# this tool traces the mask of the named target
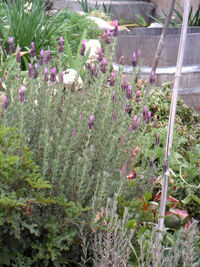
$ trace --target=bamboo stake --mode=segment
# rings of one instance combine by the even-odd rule
[[[151,71],[151,75],[156,72],[156,69],[158,65],[160,57],[165,41],[167,33],[171,19],[173,13],[174,7],[176,0],[171,0],[170,5],[168,12],[167,18],[166,18],[162,33],[161,37],[160,38],[158,46],[156,52],[154,60]]]
[[[183,22],[180,41],[179,45],[179,49],[176,69],[175,80],[172,97],[168,127],[165,152],[165,168],[167,169],[164,176],[163,180],[162,189],[162,194],[161,198],[159,215],[158,224],[158,230],[156,238],[157,242],[159,242],[162,240],[164,224],[164,218],[165,214],[167,197],[168,185],[169,171],[167,167],[169,160],[170,154],[170,150],[172,145],[174,129],[175,118],[177,103],[178,95],[178,91],[180,84],[181,73],[183,62],[185,48],[187,32],[188,23],[188,19],[190,7],[190,0],[185,0],[184,3],[184,9]]]

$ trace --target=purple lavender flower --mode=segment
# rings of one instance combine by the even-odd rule
[[[19,63],[21,63],[21,56],[20,52],[21,48],[19,47],[17,48],[16,61]]]
[[[72,138],[75,138],[76,134],[76,129],[74,127],[72,133]]]
[[[122,91],[124,91],[128,89],[128,81],[127,81],[125,76],[122,77],[121,85]]]
[[[104,58],[101,64],[101,72],[104,73],[106,72],[107,59],[105,58]]]
[[[62,70],[59,74],[59,81],[62,85],[63,81],[63,74]]]
[[[149,166],[151,168],[153,168],[154,160],[154,158],[151,158]]]
[[[142,58],[142,54],[141,49],[138,49],[138,57]]]
[[[118,21],[116,20],[113,21],[114,25],[114,29],[113,34],[114,37],[118,36]]]
[[[45,50],[41,49],[40,54],[40,58],[39,63],[41,67],[44,63],[44,51]]]
[[[4,109],[7,109],[8,107],[7,95],[6,97],[5,95],[3,101],[4,105]]]
[[[0,76],[0,92],[2,89],[2,80]]]
[[[129,115],[131,111],[131,107],[130,104],[126,104],[125,112],[126,111]]]
[[[46,68],[44,68],[44,79],[47,83],[48,79],[48,69]]]
[[[93,120],[94,120],[94,116],[92,114],[89,119],[89,129],[92,129],[90,130],[94,129]]]
[[[137,115],[134,115],[133,120],[132,129],[135,130],[137,129]]]
[[[115,90],[113,90],[112,98],[112,102],[115,102],[116,101],[116,97]]]
[[[144,106],[143,111],[143,118],[146,122],[147,114],[147,108],[148,107]]]
[[[160,144],[159,143],[160,137],[158,132],[157,131],[156,138],[156,145]]]
[[[99,48],[98,51],[98,61],[101,62],[103,58],[103,53],[101,48]]]
[[[49,48],[45,53],[45,64],[48,64],[50,62],[51,58],[51,53]]]
[[[111,42],[110,30],[108,30],[110,29],[106,30],[106,34],[105,39],[106,44],[110,44]]]
[[[88,70],[91,70],[91,65],[92,64],[88,63],[87,62],[86,67]]]
[[[34,73],[33,77],[36,78],[37,78],[38,74],[38,64],[36,62],[34,65]]]
[[[117,119],[117,112],[116,108],[113,112],[113,121],[116,121]]]
[[[9,51],[11,54],[14,53],[14,37],[10,37],[9,40]]]
[[[19,91],[19,99],[22,104],[24,101],[24,95],[25,87],[22,85],[21,84]]]
[[[64,40],[62,36],[61,36],[59,40],[59,53],[62,53],[64,49],[63,48],[63,44]]]
[[[136,54],[137,53],[133,52],[132,57],[132,66],[135,67],[137,66],[137,61]]]
[[[55,82],[56,80],[56,69],[54,66],[51,70],[50,79],[51,82]]]
[[[152,71],[149,82],[151,83],[149,84],[153,84],[155,81],[155,73],[156,72]]]
[[[151,117],[151,112],[150,110],[147,114],[146,121],[147,125],[150,121]]]
[[[31,57],[35,57],[35,47],[34,42],[31,42],[31,48],[30,53]]]
[[[132,99],[132,87],[130,84],[126,90],[126,98],[128,99]]]
[[[140,100],[140,95],[141,91],[139,90],[137,90],[136,93],[136,102],[139,102]]]
[[[94,76],[95,74],[96,69],[94,64],[92,64],[90,71],[91,76]]]
[[[32,78],[33,74],[32,71],[33,73],[32,65],[30,63],[28,66],[28,70],[29,78]]]
[[[81,56],[84,56],[85,55],[86,45],[86,40],[84,39],[82,40],[81,51],[80,52]]]
[[[115,73],[116,72],[112,71],[110,77],[110,81],[109,82],[110,86],[114,86],[115,82]]]

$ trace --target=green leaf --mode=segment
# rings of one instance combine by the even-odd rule
[[[146,201],[150,201],[148,200],[152,199],[152,194],[149,192],[148,192],[144,194],[144,197]]]
[[[191,194],[189,195],[183,200],[181,202],[186,205],[187,204],[192,200]]]

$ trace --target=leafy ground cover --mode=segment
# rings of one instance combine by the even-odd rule
[[[44,54],[35,53],[28,64],[28,71],[23,70],[24,54],[20,54],[14,39],[9,43],[8,39],[3,39],[3,51],[7,51],[4,60],[8,59],[12,64],[6,65],[2,62],[0,66],[1,72],[0,88],[1,92],[0,151],[0,264],[4,266],[167,266],[198,266],[200,262],[199,254],[200,242],[198,230],[199,214],[199,174],[200,150],[199,146],[200,122],[199,116],[179,100],[176,121],[175,139],[170,166],[170,183],[163,243],[156,247],[156,231],[162,178],[166,164],[163,159],[167,123],[171,99],[170,94],[170,85],[166,84],[161,88],[154,88],[152,76],[151,83],[140,80],[136,71],[142,61],[141,53],[134,54],[134,71],[130,82],[123,76],[122,69],[116,74],[112,69],[112,57],[114,49],[115,38],[108,31],[101,41],[105,49],[99,51],[99,59],[94,63],[86,63],[87,57],[84,38],[90,38],[85,33],[79,39],[78,49],[72,50],[73,42],[68,36],[62,39],[57,37],[52,45],[57,53],[52,53],[44,47]],[[75,68],[84,81],[81,90],[77,79],[67,88],[63,86],[63,72],[70,60],[74,63],[79,61]],[[35,42],[27,47],[27,51],[33,51]],[[143,97],[146,89],[151,89],[147,98]],[[116,23],[114,35],[118,34]]]

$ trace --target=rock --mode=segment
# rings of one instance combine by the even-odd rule
[[[114,30],[114,26],[109,25],[106,21],[100,18],[88,16],[88,17],[85,18],[92,20],[95,24],[97,24],[98,29],[103,31],[105,30],[109,30],[107,29],[112,30]]]
[[[149,27],[147,28],[163,28],[163,25],[159,23],[151,23]]]
[[[92,39],[86,42],[86,53],[90,48],[90,53],[88,59],[89,62],[96,61],[98,58],[98,50],[101,49],[101,43],[98,41],[100,40]]]
[[[78,78],[77,75],[78,75],[76,70],[72,69],[68,69],[63,72],[63,83],[65,88],[71,88],[72,92],[74,89],[75,83],[77,83],[76,87],[78,87],[78,89],[82,89],[83,85],[83,82],[81,77],[79,76]]]

